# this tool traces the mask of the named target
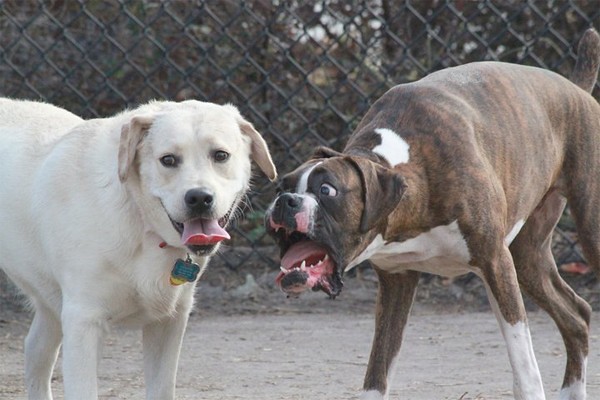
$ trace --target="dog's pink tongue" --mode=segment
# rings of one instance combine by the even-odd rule
[[[199,218],[184,223],[184,229],[182,235],[182,241],[184,245],[212,245],[226,239],[230,239],[230,235],[219,225],[218,220],[211,220]]]
[[[316,263],[322,259],[327,252],[325,248],[315,242],[309,241],[302,241],[291,246],[281,260],[281,265],[288,269],[299,266],[302,261],[306,260],[308,265]]]

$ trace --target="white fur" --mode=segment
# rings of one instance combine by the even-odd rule
[[[373,152],[387,160],[392,167],[402,163],[408,163],[409,159],[409,152],[410,146],[402,137],[392,130],[387,128],[378,128],[373,130],[381,136],[381,144],[373,148]]]
[[[545,399],[542,382],[534,352],[529,329],[527,324],[523,322],[518,322],[513,326],[500,319],[500,327],[506,342],[509,355],[509,359],[513,370],[514,382],[514,392],[516,398],[524,399],[537,399],[541,400]]]
[[[181,342],[193,300],[195,282],[173,287],[169,282],[170,271],[177,258],[185,257],[187,252],[168,216],[179,222],[188,219],[182,198],[189,188],[204,187],[215,192],[215,218],[220,218],[235,206],[249,185],[251,144],[262,146],[240,130],[244,121],[234,107],[191,101],[181,103],[155,102],[110,118],[85,121],[60,108],[40,103],[0,99],[0,262],[0,266],[29,297],[36,311],[26,342],[26,381],[30,398],[50,400],[50,378],[62,340],[65,395],[66,400],[97,399],[96,371],[103,336],[110,324],[143,329],[144,360],[148,399],[172,399]],[[139,144],[134,140],[137,156],[124,180],[119,179],[120,163],[121,131],[130,132],[131,122],[136,115],[153,122]],[[158,160],[166,153],[174,153],[184,161],[178,168],[165,168]],[[225,150],[232,155],[226,163],[216,163],[212,156],[215,150]],[[203,269],[208,257],[196,257]],[[170,245],[163,249],[158,246],[163,240]]]
[[[350,263],[347,269],[354,267],[363,261],[369,259],[379,267],[390,272],[399,272],[409,269],[432,273],[445,276],[453,276],[462,274],[472,269],[468,264],[471,257],[465,240],[456,221],[454,221],[448,225],[438,226],[411,239],[401,242],[385,242],[380,233],[361,254]]]
[[[585,358],[582,366],[583,368],[582,375],[583,379],[576,382],[568,386],[561,389],[559,397],[559,400],[586,400],[586,381],[585,381],[587,366],[587,358]]]
[[[509,233],[505,238],[505,243],[508,247],[516,237],[524,225],[525,221],[521,219],[522,220],[518,220]]]
[[[305,194],[307,190],[308,186],[308,179],[313,170],[320,164],[323,163],[320,161],[305,170],[303,174],[301,176],[298,182],[296,190],[296,193],[301,194]]]
[[[359,399],[362,400],[386,400],[389,398],[386,396],[382,395],[379,391],[375,390],[368,390],[370,391],[365,391],[361,393]]]
[[[491,307],[494,312],[507,347],[509,359],[512,368],[513,376],[513,389],[515,400],[545,400],[545,396],[542,381],[534,351],[528,324],[520,321],[513,325],[509,324],[504,318],[494,297],[488,285],[484,281]]]

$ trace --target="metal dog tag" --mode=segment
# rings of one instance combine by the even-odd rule
[[[186,260],[177,259],[172,269],[170,279],[170,283],[175,286],[183,284],[187,282],[194,282],[197,278],[200,271],[199,265],[193,262],[189,254],[188,253]]]

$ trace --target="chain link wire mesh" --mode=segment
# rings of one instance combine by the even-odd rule
[[[267,139],[280,173],[287,173],[307,158],[318,144],[340,149],[371,103],[391,86],[418,79],[436,70],[473,61],[495,60],[543,67],[568,76],[574,65],[578,40],[587,27],[600,27],[600,8],[597,0],[492,1],[444,0],[397,1],[391,0],[339,0],[319,1],[279,0],[220,1],[0,0],[0,95],[52,102],[87,118],[104,117],[154,98],[180,100],[189,98],[236,105]],[[237,222],[232,247],[248,249],[241,258],[224,251],[219,258],[233,269],[254,255],[267,264],[277,266],[277,257],[262,227],[263,213],[274,194],[274,187],[257,173],[244,218]],[[571,222],[566,213],[556,233],[555,255],[559,263],[581,260]]]

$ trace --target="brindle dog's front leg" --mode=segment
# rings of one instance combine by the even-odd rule
[[[403,273],[392,274],[375,268],[379,278],[374,340],[363,387],[364,391],[361,398],[365,400],[374,400],[387,399],[390,380],[400,348],[407,319],[413,303],[420,272],[410,271]]]

